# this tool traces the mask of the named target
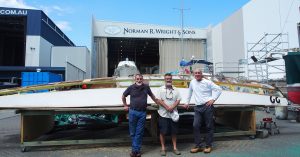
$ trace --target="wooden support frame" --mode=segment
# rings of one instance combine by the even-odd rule
[[[39,112],[29,111],[31,112],[27,112],[21,113],[21,133],[20,131],[21,139],[21,144],[25,143],[24,142],[32,140],[48,132],[53,128],[54,124],[54,116],[53,112],[49,111],[44,112],[46,111]],[[34,127],[31,126],[34,125]]]
[[[26,151],[26,147],[46,146],[69,145],[92,144],[122,143],[130,143],[131,141],[129,137],[110,139],[99,139],[77,140],[41,141],[35,141],[36,138],[48,132],[52,129],[54,125],[54,121],[53,116],[57,113],[81,113],[79,114],[88,113],[88,114],[95,113],[126,113],[122,107],[115,108],[74,108],[36,109],[20,110],[17,112],[21,113],[21,145],[22,151]],[[247,135],[251,136],[256,134],[255,106],[243,107],[222,107],[216,106],[216,115],[219,119],[223,120],[223,123],[230,125],[238,129],[238,131],[224,132],[215,133],[213,137],[236,136]],[[148,107],[148,111],[151,116],[151,118],[146,127],[149,131],[151,136],[149,137],[145,137],[142,141],[149,142],[158,142],[158,117],[157,108],[152,107]],[[178,135],[178,139],[192,139],[194,135]]]

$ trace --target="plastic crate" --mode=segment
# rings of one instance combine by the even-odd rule
[[[24,87],[28,86],[37,85],[46,84],[54,82],[58,82],[62,81],[62,76],[60,75],[49,72],[22,72],[22,79],[21,86]],[[46,92],[49,90],[38,90],[40,91],[35,91],[38,92]]]

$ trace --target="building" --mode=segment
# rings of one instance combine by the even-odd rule
[[[292,48],[299,48],[298,42],[297,23],[300,21],[299,16],[299,10],[300,2],[293,0],[251,0],[247,4],[223,21],[215,26],[203,29],[195,28],[183,29],[183,36],[181,36],[181,28],[146,24],[92,20],[92,59],[93,77],[111,76],[118,62],[129,58],[129,60],[135,61],[142,73],[151,73],[153,68],[158,68],[160,73],[170,72],[179,69],[178,63],[182,59],[189,60],[193,56],[196,58],[208,60],[214,63],[214,74],[220,73],[229,76],[243,76],[252,79],[256,79],[260,80],[272,78],[282,78],[285,72],[281,70],[278,72],[273,66],[279,64],[281,69],[284,69],[284,63],[283,58],[273,62],[267,62],[267,64],[255,64],[251,57],[255,56],[258,61],[266,60],[266,58],[276,59],[280,57]],[[261,70],[259,73],[257,66]],[[255,44],[259,45],[252,48]]]
[[[121,22],[101,21],[93,19],[92,22],[92,65],[93,73],[92,77],[101,77],[112,76],[119,62],[128,59],[135,62],[141,73],[146,73],[150,74],[159,69],[159,73],[164,73],[178,70],[181,59],[185,59],[189,60],[192,56],[203,59],[207,57],[206,48],[206,39],[207,29],[195,29],[191,28],[182,30],[180,28],[174,27],[145,24]]]
[[[225,74],[235,74],[234,77],[238,72],[242,75],[250,79],[258,80],[282,78],[285,74],[285,72],[278,69],[284,69],[284,62],[282,58],[282,54],[286,54],[290,49],[299,48],[298,40],[297,25],[300,21],[299,11],[300,1],[290,0],[252,0],[245,5],[225,20],[212,28],[209,29],[208,36],[208,53],[213,54],[213,59],[215,71]],[[265,64],[257,64],[271,57],[281,59]],[[256,63],[252,60],[258,59]]]
[[[91,59],[90,52],[87,47],[83,46],[75,46],[71,47],[61,46],[53,46],[51,50],[51,67],[65,67],[65,80],[71,81],[74,80],[81,80],[89,78],[91,78]]]
[[[50,67],[51,46],[75,46],[73,42],[58,28],[55,24],[43,11],[39,10],[24,9],[8,8],[0,8],[0,17],[1,21],[0,26],[0,42],[0,66],[41,66]]]
[[[41,71],[51,72],[63,75],[69,75],[65,78],[73,78],[70,80],[75,80],[87,78],[90,78],[90,71],[82,77],[78,74],[74,72],[74,76],[70,76],[71,71],[67,72],[67,65],[61,63],[57,56],[73,56],[72,52],[74,51],[74,56],[78,56],[80,52],[86,59],[82,61],[82,64],[90,64],[89,51],[85,48],[74,47],[75,45],[58,27],[42,10],[7,8],[0,7],[0,82],[12,82],[14,78],[20,81],[21,77],[21,72],[42,70]],[[79,58],[69,57],[68,63],[77,65],[78,59]],[[59,48],[65,50],[61,54],[57,54],[57,48],[55,48],[53,53],[53,46],[68,47],[66,48]],[[85,66],[79,66],[86,70],[86,67],[90,67],[90,65]],[[51,55],[55,53],[55,57]]]

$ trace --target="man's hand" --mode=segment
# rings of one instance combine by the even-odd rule
[[[206,102],[206,106],[210,106],[214,104],[213,103],[216,101],[212,99],[213,100],[208,100],[210,101]]]
[[[174,108],[171,106],[167,106],[166,104],[166,109],[168,112],[172,112]]]
[[[124,110],[127,111],[129,110],[129,106],[128,105],[124,105]]]
[[[186,109],[189,109],[189,104],[185,104],[182,106]]]

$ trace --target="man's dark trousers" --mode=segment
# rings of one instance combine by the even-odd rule
[[[197,147],[202,147],[207,146],[205,147],[210,147],[212,146],[214,130],[214,121],[213,119],[214,109],[213,105],[209,106],[203,105],[198,105],[194,107],[195,114],[194,116],[194,120],[193,124],[194,132],[195,143]],[[207,132],[206,141],[206,145],[201,145],[200,129],[202,123],[204,119],[206,127]]]

